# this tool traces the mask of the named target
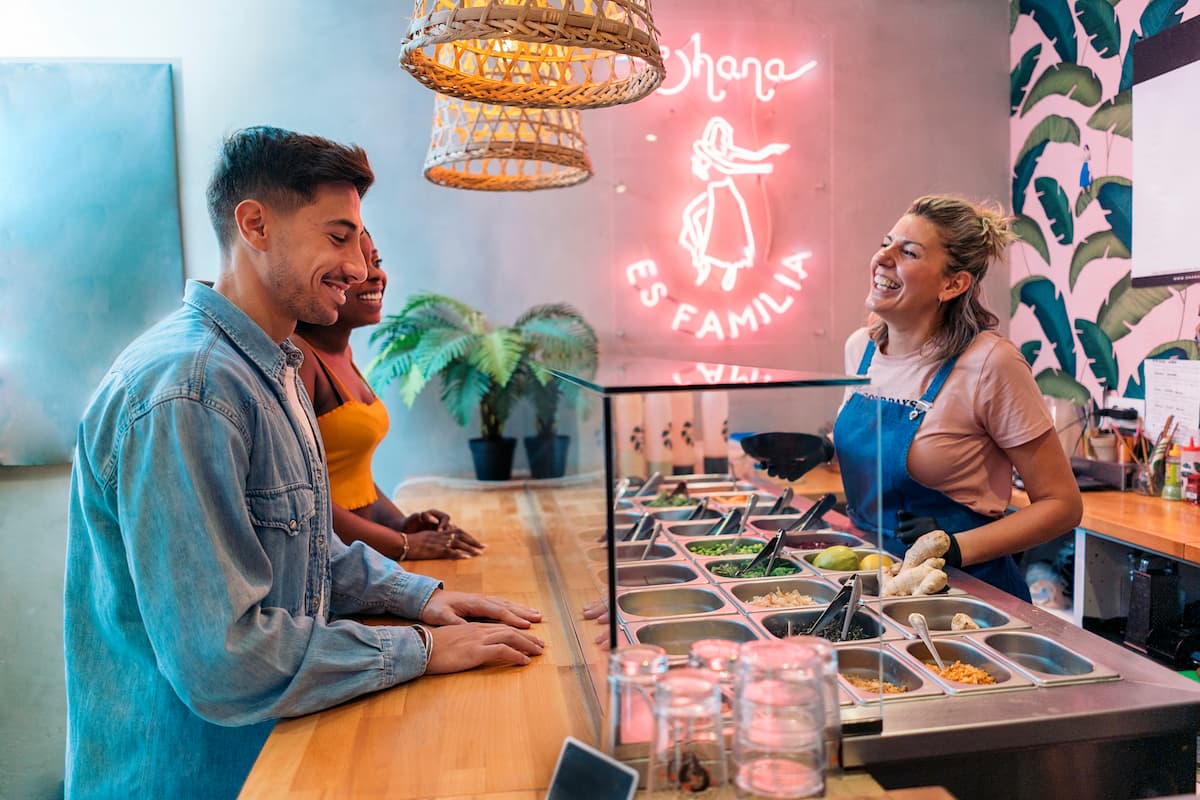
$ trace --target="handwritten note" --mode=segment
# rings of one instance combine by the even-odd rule
[[[1174,422],[1180,425],[1175,441],[1185,444],[1192,436],[1200,443],[1200,361],[1190,360],[1164,360],[1153,359],[1144,361],[1146,384],[1146,419],[1145,433],[1152,438],[1157,437],[1163,429],[1168,417],[1174,416]]]

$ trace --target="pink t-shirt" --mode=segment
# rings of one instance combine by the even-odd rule
[[[1012,465],[1003,449],[1026,444],[1054,427],[1053,423],[1027,362],[1017,348],[997,332],[981,332],[959,358],[917,432],[909,452],[908,469],[914,479],[987,516],[1000,517],[1011,501]],[[921,363],[921,353],[890,357],[876,350],[867,373],[872,385],[861,390],[864,395],[906,401],[919,399],[932,381],[940,363]],[[851,334],[844,349],[847,374],[856,374],[869,340],[865,327]]]

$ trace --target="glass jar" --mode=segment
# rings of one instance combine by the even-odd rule
[[[620,759],[625,753],[618,753],[618,747],[626,742],[645,743],[649,741],[652,727],[653,709],[653,689],[658,679],[668,671],[668,655],[662,647],[640,644],[620,649],[610,654],[608,679],[609,693],[604,744],[605,752]]]
[[[683,668],[670,671],[658,679],[654,689],[654,721],[647,774],[648,798],[675,798],[709,793],[727,784],[727,762],[719,683],[716,673],[706,669]]]
[[[735,791],[738,798],[802,798],[823,796],[825,757],[824,749],[825,715],[823,696],[821,657],[813,647],[789,641],[750,641],[742,645],[735,682],[733,759]]]
[[[791,641],[811,647],[816,651],[821,667],[822,700],[825,712],[825,763],[826,777],[836,774],[841,770],[841,720],[840,691],[838,681],[838,663],[836,650],[830,642],[821,636],[795,636]]]

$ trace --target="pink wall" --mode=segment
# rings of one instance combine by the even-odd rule
[[[1143,359],[1169,357],[1200,358],[1193,336],[1197,328],[1200,289],[1192,287],[1131,289],[1130,284],[1130,224],[1132,171],[1131,46],[1135,36],[1145,38],[1200,13],[1199,0],[1073,0],[1013,0],[1010,24],[1012,106],[1010,126],[1013,173],[1012,205],[1023,241],[1011,253],[1012,311],[1010,337],[1023,349],[1045,394],[1084,402],[1110,385],[1122,396],[1142,398],[1145,380],[1140,371]],[[1080,185],[1086,145],[1089,151],[1090,190]]]

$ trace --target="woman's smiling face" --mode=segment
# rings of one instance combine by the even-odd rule
[[[376,324],[382,320],[383,298],[387,283],[387,275],[382,266],[382,260],[368,232],[364,231],[359,239],[362,255],[366,263],[366,277],[364,281],[351,287],[347,292],[346,303],[340,308],[338,323],[353,328]]]
[[[911,323],[936,317],[940,303],[952,282],[952,275],[948,274],[948,257],[936,226],[924,217],[905,214],[892,228],[871,261],[872,284],[866,300],[866,307],[890,325]],[[949,292],[951,297],[961,292]]]

